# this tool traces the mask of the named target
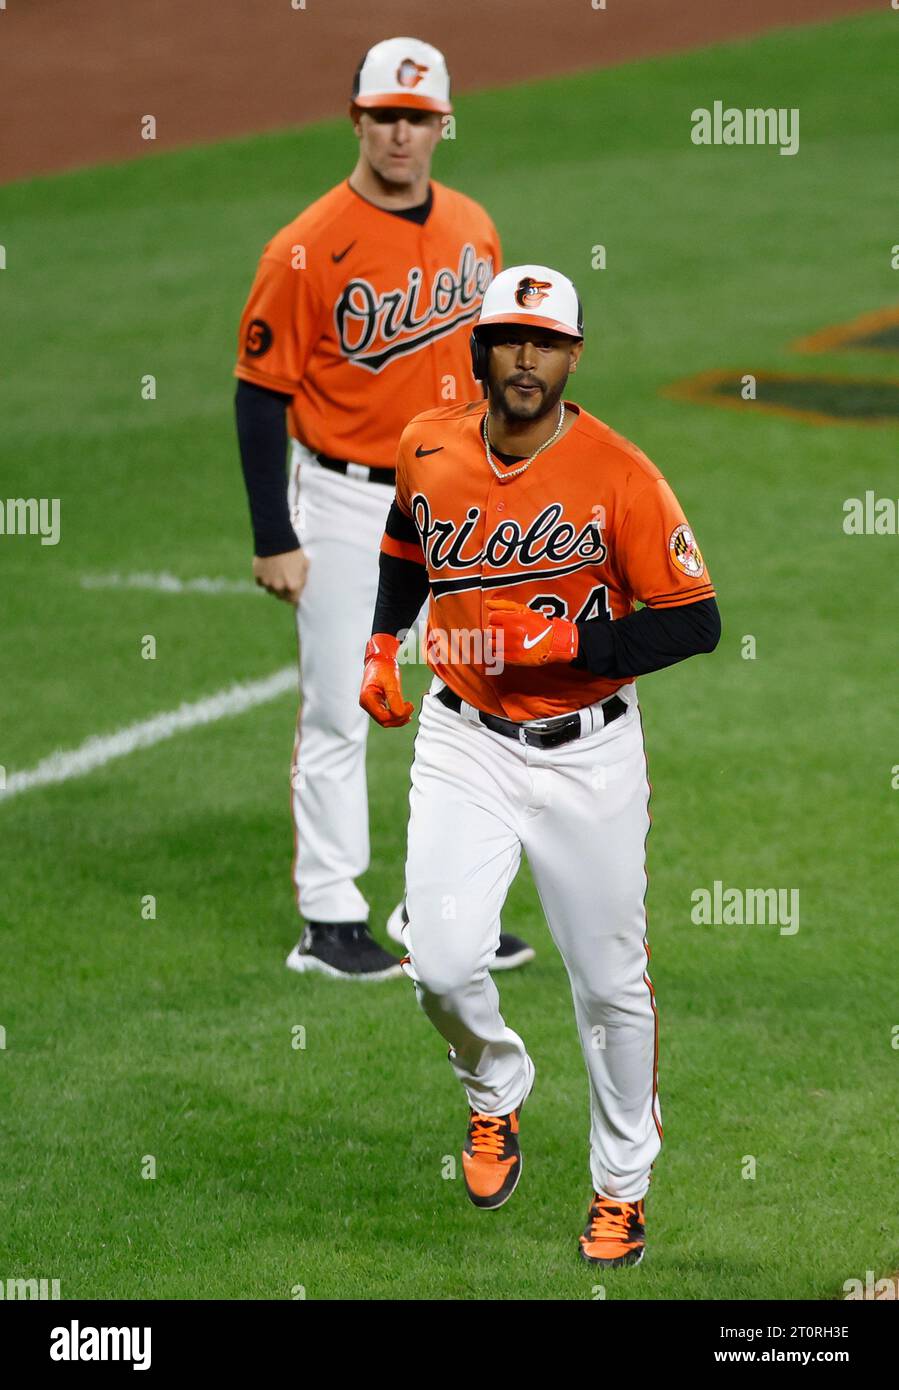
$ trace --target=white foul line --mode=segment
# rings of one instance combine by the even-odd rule
[[[212,695],[194,702],[185,702],[175,709],[127,726],[111,734],[91,736],[75,749],[54,752],[31,769],[10,773],[4,790],[0,788],[0,804],[21,792],[83,776],[111,761],[168,739],[181,732],[239,714],[256,706],[267,703],[290,691],[297,692],[297,667],[289,665],[260,680],[234,684]]]
[[[265,591],[250,580],[233,580],[222,577],[212,578],[201,577],[183,580],[167,572],[156,574],[139,572],[122,575],[115,573],[82,576],[80,583],[83,589],[121,589],[144,590],[172,594],[192,593],[213,594],[248,594],[259,595]]]

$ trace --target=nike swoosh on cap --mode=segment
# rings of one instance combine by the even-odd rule
[[[551,624],[541,633],[532,639],[524,638],[523,641],[523,647],[526,649],[530,649],[536,645],[547,635],[552,631]]]
[[[445,446],[437,446],[436,448],[426,449],[420,445],[416,447],[415,456],[419,458],[442,451]]]

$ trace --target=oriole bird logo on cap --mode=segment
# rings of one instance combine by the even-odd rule
[[[398,65],[396,76],[397,81],[401,87],[416,87],[429,70],[428,66],[417,63],[411,58],[406,58]]]
[[[536,280],[530,277],[524,277],[519,282],[514,295],[515,301],[521,308],[535,308],[541,304],[552,287],[550,282]]]

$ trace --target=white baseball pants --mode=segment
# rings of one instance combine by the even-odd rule
[[[326,922],[367,921],[370,907],[353,881],[369,867],[369,821],[365,758],[370,718],[359,706],[364,650],[370,633],[379,580],[379,548],[394,490],[393,483],[372,482],[324,469],[309,451],[293,440],[288,494],[294,527],[309,560],[308,577],[297,608],[301,700],[291,778],[295,844],[293,874],[299,911],[308,920]]]
[[[411,962],[406,967],[424,1012],[451,1046],[451,1062],[474,1110],[504,1115],[523,1101],[528,1079],[525,1044],[501,1017],[497,987],[487,971],[499,942],[501,910],[525,849],[550,930],[570,978],[576,1024],[589,1076],[591,1105],[590,1160],[594,1190],[608,1197],[633,1202],[646,1194],[652,1163],[661,1147],[661,1114],[657,1091],[657,1017],[647,966],[645,842],[649,827],[649,790],[640,717],[633,683],[620,692],[631,708],[608,726],[553,750],[534,749],[484,728],[466,704],[461,715],[446,708],[434,696],[443,685],[436,676],[423,702],[412,767],[406,879],[409,922],[404,934]]]

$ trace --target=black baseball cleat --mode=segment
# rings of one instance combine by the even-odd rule
[[[507,933],[501,933],[500,944],[493,962],[490,967],[491,972],[514,969],[534,959],[535,951],[523,940]],[[409,921],[404,900],[393,910],[387,923],[387,932],[390,938],[403,945],[402,929]]]
[[[400,961],[381,948],[371,936],[366,921],[350,923],[308,923],[298,943],[290,953],[286,961],[287,967],[299,973],[318,972],[335,979],[374,982],[402,976]]]
[[[590,1264],[611,1268],[638,1265],[643,1258],[645,1247],[644,1198],[634,1202],[613,1201],[594,1192],[585,1229],[579,1239],[580,1256]]]
[[[490,967],[491,972],[515,969],[534,959],[535,951],[523,940],[511,934],[503,932],[500,937],[500,943],[493,962]]]

